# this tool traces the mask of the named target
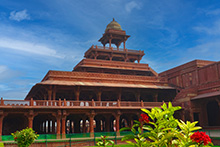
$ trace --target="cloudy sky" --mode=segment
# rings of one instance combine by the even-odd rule
[[[146,55],[142,58],[142,63],[147,63],[158,73],[192,60],[199,59],[217,61],[220,59],[220,0],[0,0],[0,97],[7,99],[23,99],[34,84],[40,81],[49,70],[58,70],[71,71],[76,64],[83,58],[84,53],[92,44],[97,45],[101,44],[97,41],[103,34],[107,24],[114,18],[131,37],[127,40],[127,49],[133,49],[144,50]]]

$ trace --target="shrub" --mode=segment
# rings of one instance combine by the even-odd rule
[[[29,147],[39,135],[31,128],[27,128],[20,131],[17,131],[13,133],[10,134],[14,137],[15,142],[17,143],[18,147]]]
[[[130,144],[136,147],[202,147],[207,146],[205,147],[213,146],[210,137],[203,132],[194,132],[202,128],[195,125],[199,122],[192,122],[187,121],[186,123],[180,120],[174,118],[174,112],[181,109],[181,106],[173,107],[169,101],[168,106],[164,103],[160,108],[156,107],[151,109],[151,111],[146,109],[140,109],[146,114],[141,114],[139,121],[134,120],[134,125],[130,128],[126,127],[121,129],[120,131],[129,130],[133,133],[131,135],[127,135],[122,138],[122,141],[125,141]],[[135,142],[128,141],[132,139]]]
[[[101,139],[95,140],[97,141],[96,145],[100,147],[106,147],[108,145],[112,144],[112,147],[114,147],[114,141],[110,140],[107,140],[107,136],[102,136],[101,134]]]

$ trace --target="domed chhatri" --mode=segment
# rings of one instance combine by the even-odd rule
[[[124,51],[125,49],[125,44],[126,40],[131,36],[125,34],[127,33],[123,30],[122,30],[121,26],[118,22],[117,23],[113,17],[113,19],[107,26],[105,32],[101,38],[98,40],[103,44],[104,48],[106,44],[109,43],[109,49],[111,49],[111,44],[115,44],[117,46],[117,50],[119,50],[119,47],[123,41],[124,47]]]
[[[121,25],[117,22],[116,22],[114,18],[113,19],[107,26],[105,32],[109,30],[109,29],[118,30],[122,31]]]

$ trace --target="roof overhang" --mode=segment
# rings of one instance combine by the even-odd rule
[[[214,91],[216,92],[207,93],[198,95],[198,96],[191,98],[191,100],[195,100],[208,98],[216,96],[220,96],[220,91]]]
[[[88,82],[72,81],[65,81],[51,80],[48,80],[41,82],[36,85],[55,85],[72,86],[88,86],[105,87],[113,87],[136,88],[142,88],[159,89],[175,89],[175,88],[170,86],[166,86],[151,84],[140,84],[124,83],[114,83],[98,82]]]

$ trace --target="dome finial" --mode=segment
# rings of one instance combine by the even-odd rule
[[[115,21],[114,17],[113,19],[107,26],[105,32],[110,29],[116,30],[120,30],[121,32],[122,29],[119,23]]]

